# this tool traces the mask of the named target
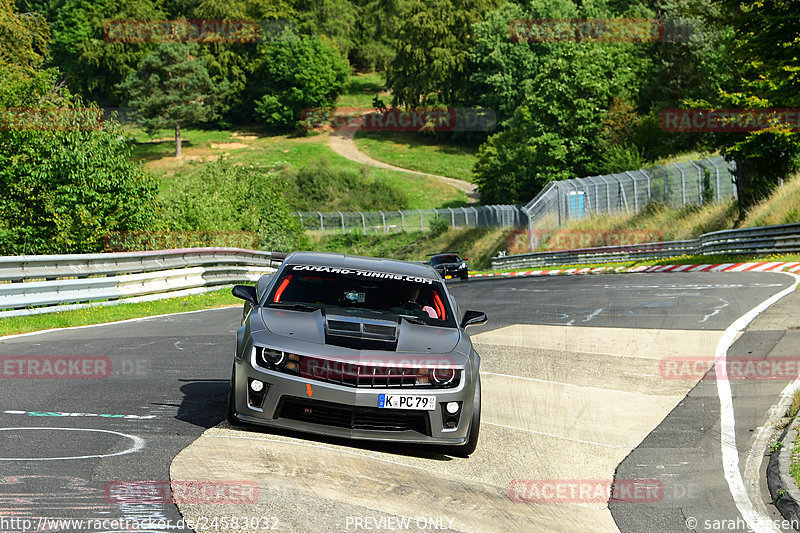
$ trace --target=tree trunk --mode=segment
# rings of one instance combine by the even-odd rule
[[[182,146],[180,134],[180,125],[176,123],[175,128],[175,142],[176,154],[176,158],[182,158]]]

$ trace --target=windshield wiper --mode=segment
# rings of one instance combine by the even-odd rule
[[[266,307],[285,309],[301,311],[312,312],[317,310],[321,308],[307,304],[301,303],[285,303],[275,302],[270,304]]]

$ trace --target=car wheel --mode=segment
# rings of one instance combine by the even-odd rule
[[[468,439],[465,445],[448,447],[447,454],[459,457],[467,457],[476,451],[479,436],[481,412],[481,391],[480,378],[478,378],[474,400],[472,417],[468,434]]]
[[[468,280],[468,272],[465,272],[461,274],[460,277],[461,280],[464,281]]]
[[[234,364],[230,381],[230,388],[227,403],[227,419],[228,423],[232,426],[239,426],[243,423],[236,417],[235,406],[235,362]]]

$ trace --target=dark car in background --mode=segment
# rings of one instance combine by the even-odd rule
[[[479,357],[465,331],[466,326],[487,322],[485,313],[467,310],[462,313],[437,273],[430,266],[399,261],[325,253],[297,252],[289,255],[275,275],[263,275],[256,287],[236,285],[232,294],[245,300],[242,324],[238,331],[228,407],[228,419],[231,424],[247,423],[348,438],[443,445],[451,455],[469,455],[476,448],[480,423]]]
[[[447,279],[448,276],[453,277],[457,277],[463,280],[468,280],[468,273],[467,258],[460,258],[458,254],[453,252],[433,254],[426,263],[436,270],[440,274],[442,278]]]

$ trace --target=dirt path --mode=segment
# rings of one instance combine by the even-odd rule
[[[340,132],[331,133],[329,139],[329,146],[338,154],[345,158],[361,164],[402,172],[430,177],[452,186],[464,192],[468,195],[469,203],[477,203],[479,196],[477,187],[473,184],[457,179],[406,169],[382,162],[372,158],[358,149],[354,141],[354,131],[338,131]]]

